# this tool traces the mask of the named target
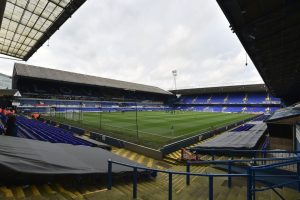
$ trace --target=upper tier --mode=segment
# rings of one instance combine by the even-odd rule
[[[231,104],[259,104],[268,105],[272,104],[280,105],[282,101],[278,98],[276,98],[271,95],[267,93],[261,92],[250,92],[248,93],[214,93],[210,94],[188,95],[184,95],[180,97],[177,103],[178,104]]]

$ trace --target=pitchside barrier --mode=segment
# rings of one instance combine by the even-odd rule
[[[251,118],[244,120],[231,124],[218,128],[217,129],[205,132],[202,132],[194,136],[181,140],[175,142],[170,144],[166,145],[162,148],[160,150],[164,156],[168,154],[178,150],[185,147],[189,146],[196,143],[209,138],[226,131],[231,129],[235,127],[243,124],[256,118],[260,116],[259,114],[259,116],[255,116]]]
[[[147,156],[152,158],[160,160],[163,159],[163,155],[161,151],[157,150],[147,147],[136,144],[126,141],[108,136],[107,136],[103,134],[94,132],[90,132],[90,138],[100,142],[114,146],[121,148],[124,148]]]
[[[85,130],[80,128],[69,125],[64,124],[60,123],[58,123],[60,128],[62,128],[70,131],[75,133],[79,135],[83,135],[85,131]]]

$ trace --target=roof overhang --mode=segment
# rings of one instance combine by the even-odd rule
[[[267,90],[266,86],[263,84],[253,84],[249,85],[242,85],[224,86],[213,87],[195,88],[186,89],[174,90],[169,90],[173,93],[184,95],[198,94],[215,93],[222,93],[241,92],[266,92]]]
[[[6,3],[6,0],[2,0],[1,2],[0,0],[0,28],[1,26],[3,17]]]
[[[228,20],[232,31],[236,34],[252,60],[268,88],[273,95],[284,99],[288,104],[292,104],[300,100],[300,93],[298,92],[300,87],[300,44],[300,0],[266,0],[262,1],[244,0],[217,0],[218,3]]]
[[[0,89],[0,97],[20,97],[21,95],[18,90],[14,89]]]
[[[87,75],[65,71],[29,65],[19,63],[15,63],[14,67],[12,80],[13,88],[17,88],[17,82],[21,79],[26,79],[42,81],[47,81],[61,83],[66,83],[79,85],[95,86],[103,88],[111,88],[129,91],[135,92],[135,91],[139,92],[143,92],[155,94],[160,95],[174,95],[170,92],[162,89],[158,87],[119,80],[112,79]]]
[[[300,103],[298,106],[290,107],[283,108],[278,110],[274,113],[266,120],[265,121],[266,123],[275,124],[287,124],[291,125],[296,123],[300,121]]]
[[[0,53],[12,57],[21,59],[26,61],[58,30],[65,21],[73,15],[73,13],[87,0],[66,0],[62,1],[58,0],[40,0],[30,1],[0,0],[0,22],[2,19],[2,23],[0,27]],[[1,17],[1,9],[4,9],[3,15]]]

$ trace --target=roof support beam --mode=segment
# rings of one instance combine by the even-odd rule
[[[59,17],[54,24],[51,25],[45,33],[35,44],[26,55],[25,55],[23,60],[27,61],[48,39],[54,34],[67,19],[71,17],[74,12],[84,3],[87,1],[85,0],[77,0],[75,1],[73,0],[65,9],[64,11]]]
[[[3,18],[6,5],[6,1],[8,0],[1,0],[0,3],[0,30],[1,28],[2,20]]]
[[[300,2],[297,0],[279,1],[271,1],[233,0],[217,0],[217,1],[228,20],[233,30],[236,34],[253,62],[268,88],[274,96],[286,99],[291,104],[300,100],[300,94],[296,92],[300,85],[299,76],[299,63],[300,52],[299,45],[300,39],[299,35],[300,31],[300,12],[299,14]]]
[[[26,1],[4,0],[0,0],[0,26],[5,27],[1,29],[0,28],[2,44],[0,44],[0,53],[6,55],[21,59],[26,61],[62,26],[82,4],[86,2],[86,0],[68,0],[64,1],[50,0],[40,0],[36,2]],[[26,16],[25,18],[24,12]]]
[[[17,21],[11,18],[3,17],[4,18],[11,21],[24,26],[25,28],[27,25],[27,24]],[[37,28],[32,27],[32,30],[34,30],[40,33],[41,33],[41,30],[35,29]],[[35,38],[31,38],[29,39],[33,39]]]
[[[52,3],[58,7],[62,8],[63,9],[65,8],[61,6],[57,3],[52,0],[47,0]]]

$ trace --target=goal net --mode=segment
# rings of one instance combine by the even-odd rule
[[[66,111],[65,111],[64,115],[65,119],[76,121],[78,121],[82,120],[82,111],[80,110],[68,110]]]

